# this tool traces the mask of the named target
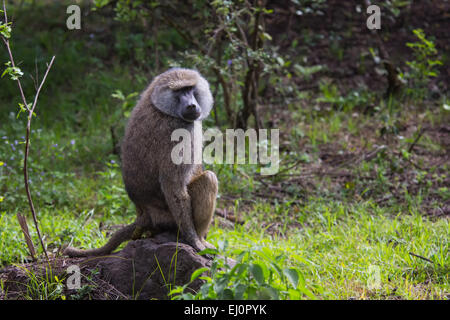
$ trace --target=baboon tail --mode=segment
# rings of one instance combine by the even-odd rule
[[[107,243],[103,247],[94,249],[85,250],[79,249],[72,247],[68,247],[64,250],[64,254],[70,257],[79,257],[98,256],[110,254],[113,250],[117,248],[123,242],[131,239],[136,227],[136,222],[133,223],[122,228],[115,232]]]

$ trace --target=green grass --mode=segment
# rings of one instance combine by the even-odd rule
[[[336,202],[335,203],[310,200],[307,206],[300,208],[294,220],[303,222],[298,229],[289,228],[283,236],[270,236],[265,228],[260,228],[262,221],[254,219],[232,230],[224,230],[217,227],[210,231],[208,239],[217,246],[226,239],[228,246],[221,254],[237,259],[241,252],[249,252],[254,256],[243,263],[249,266],[256,263],[269,271],[278,260],[279,269],[294,268],[305,280],[304,287],[295,295],[291,292],[294,288],[279,276],[267,277],[263,283],[252,282],[259,289],[266,287],[274,288],[280,298],[311,298],[310,293],[317,299],[444,299],[449,290],[448,267],[448,239],[449,225],[447,220],[431,221],[418,212],[395,212],[395,209],[386,210],[368,202],[350,205]],[[369,279],[373,266],[379,270],[380,282],[377,287],[370,287]],[[229,288],[246,279],[245,275],[226,282]],[[257,216],[261,208],[254,212],[249,212],[247,218]],[[217,277],[211,281],[212,285],[220,284],[221,278]],[[431,262],[415,257],[411,253],[428,258]],[[266,298],[265,292],[261,291],[255,297]],[[201,291],[197,294],[203,297],[207,296]]]
[[[397,216],[370,203],[363,203],[349,206],[341,203],[311,202],[305,207],[300,209],[295,220],[302,221],[300,229],[289,229],[284,236],[271,236],[263,229],[258,228],[259,221],[250,218],[258,212],[248,212],[249,223],[243,226],[238,226],[233,230],[225,230],[216,226],[211,229],[207,240],[218,246],[220,241],[227,240],[229,244],[225,254],[235,259],[241,251],[248,250],[253,253],[264,249],[269,258],[254,260],[264,265],[275,261],[274,257],[280,255],[284,257],[280,268],[294,268],[305,277],[305,285],[317,299],[329,299],[368,298],[375,299],[390,298],[413,299],[444,299],[449,290],[448,221],[443,219],[434,222],[424,217],[419,212],[398,212]],[[42,230],[50,249],[56,249],[62,242],[74,239],[74,244],[85,247],[94,247],[104,244],[106,240],[105,234],[99,231],[98,224],[103,218],[89,212],[83,212],[76,218],[72,212],[66,210],[50,211],[46,210],[39,212]],[[13,215],[4,212],[1,216],[0,223],[2,227],[1,243],[2,263],[18,262],[27,256],[20,229]],[[381,283],[379,288],[370,290],[368,286],[369,266],[379,267]],[[128,223],[132,217],[116,217],[107,218],[107,223]],[[426,257],[430,262],[414,257],[410,253]],[[302,293],[298,298],[310,298]],[[277,281],[273,280],[270,284],[276,287]]]

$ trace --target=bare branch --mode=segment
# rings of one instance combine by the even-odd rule
[[[47,67],[45,74],[36,92],[32,106],[29,109],[21,83],[20,78],[16,79],[22,99],[24,105],[28,112],[28,117],[26,131],[25,152],[24,156],[23,169],[25,188],[27,196],[28,201],[34,222],[35,226],[39,239],[41,245],[48,262],[49,258],[45,246],[43,242],[38,222],[36,213],[32,199],[29,184],[28,167],[27,163],[28,161],[30,141],[31,122],[37,103],[40,92],[46,80],[48,74],[54,62],[55,56],[53,56],[50,62]],[[14,68],[15,66],[13,55],[11,50],[8,38],[2,37],[8,52],[12,67]],[[5,19],[5,23],[8,23],[6,4],[5,0],[3,2],[3,8]],[[19,215],[18,217],[20,222]]]
[[[49,64],[48,64],[46,72],[36,93],[34,101],[31,109],[31,113],[33,112],[36,106],[39,95],[40,92],[44,83],[51,68],[55,58],[55,56],[53,56]]]
[[[15,68],[15,64],[12,53],[10,48],[9,41],[8,39],[2,38],[6,46],[8,52],[12,67]],[[29,112],[29,110],[28,106],[21,83],[19,79],[17,79],[17,81],[19,89],[23,103]]]
[[[32,199],[29,184],[28,167],[27,163],[29,154],[30,136],[31,128],[31,122],[40,92],[45,81],[47,77],[48,73],[52,66],[55,56],[53,56],[48,66],[44,76],[38,89],[36,93],[32,107],[29,111],[26,132],[26,137],[25,152],[23,166],[24,180],[27,197],[34,222],[42,248],[48,261],[48,255],[44,245],[39,227],[36,213]]]
[[[433,261],[429,259],[422,256],[416,254],[412,252],[409,252],[410,255],[421,259],[431,263],[435,263]]]

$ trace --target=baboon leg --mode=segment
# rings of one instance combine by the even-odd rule
[[[94,249],[86,250],[79,249],[71,247],[67,247],[63,252],[70,257],[79,257],[98,256],[110,254],[113,250],[117,248],[123,242],[131,239],[132,235],[135,230],[136,226],[136,222],[126,226],[115,232],[107,243],[103,247]]]
[[[191,203],[194,223],[198,236],[204,240],[213,217],[215,209],[217,193],[218,193],[218,181],[216,175],[211,171],[204,171],[203,173],[195,177],[188,185],[188,192],[191,198]]]
[[[149,217],[146,216],[143,209],[139,206],[136,205],[136,212],[137,216],[136,221],[136,226],[131,238],[132,240],[136,240],[140,238],[145,230],[147,225],[149,224]]]
[[[133,234],[133,240],[140,238],[144,232],[149,232],[153,236],[167,231],[172,232],[176,232],[177,228],[177,225],[170,212],[168,208],[162,208],[156,205],[152,204],[146,204],[137,206],[136,230]]]

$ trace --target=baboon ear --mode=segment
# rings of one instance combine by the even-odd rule
[[[168,88],[163,86],[155,86],[152,91],[150,98],[153,105],[159,110],[164,113],[174,117],[179,117],[179,113],[177,109],[177,102],[172,91]]]
[[[204,78],[200,77],[199,81],[197,82],[196,89],[197,93],[198,93],[196,97],[200,106],[202,110],[202,114],[199,120],[202,120],[208,116],[212,108],[213,104],[213,97],[210,90],[209,85],[209,84]]]

